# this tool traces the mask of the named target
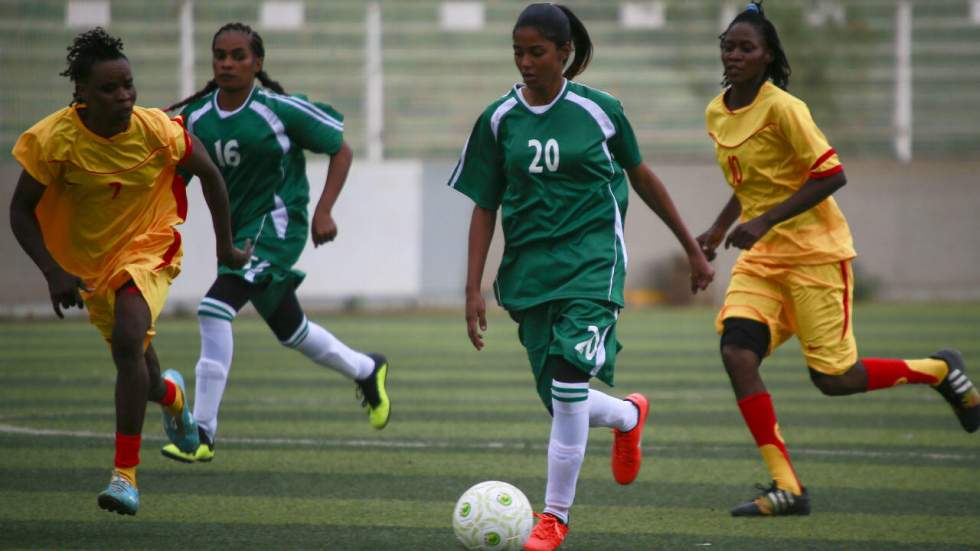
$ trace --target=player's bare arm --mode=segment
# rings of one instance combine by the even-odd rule
[[[34,212],[43,195],[46,188],[26,171],[22,171],[10,205],[10,219],[12,230],[18,242],[38,267],[47,280],[50,296],[54,310],[59,318],[64,318],[61,309],[75,306],[82,308],[84,304],[78,289],[89,290],[80,278],[65,271],[52,257],[44,244],[43,237]]]
[[[465,313],[468,337],[475,348],[480,351],[484,345],[482,332],[487,330],[485,301],[481,291],[481,282],[489,250],[495,227],[496,211],[474,206],[470,224],[468,242],[467,275],[465,289],[466,300]]]
[[[748,250],[774,226],[798,215],[812,208],[823,201],[847,183],[843,170],[825,178],[808,180],[800,189],[785,201],[759,216],[735,227],[725,240],[725,247],[733,246],[740,249]]]
[[[324,189],[314,211],[311,227],[311,236],[315,247],[335,239],[338,232],[336,224],[332,216],[332,209],[346,181],[353,158],[352,151],[347,143],[343,142],[339,151],[330,157]]]
[[[204,196],[211,214],[216,240],[217,257],[220,263],[231,268],[239,268],[247,263],[251,255],[252,246],[250,242],[246,242],[244,251],[233,246],[227,190],[223,179],[217,168],[206,153],[206,149],[196,136],[189,134],[192,141],[192,150],[181,166],[189,171],[200,179]]]
[[[691,289],[693,293],[706,289],[713,279],[714,272],[697,241],[690,235],[671,198],[664,185],[657,175],[643,162],[636,166],[627,170],[630,182],[635,191],[648,206],[668,227],[678,240],[686,252],[691,268]]]

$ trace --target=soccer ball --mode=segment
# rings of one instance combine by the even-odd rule
[[[458,540],[467,550],[507,550],[520,551],[529,536],[533,523],[531,506],[527,498],[519,489],[508,483],[499,481],[485,481],[473,486],[463,493],[457,502],[453,514],[453,529]]]

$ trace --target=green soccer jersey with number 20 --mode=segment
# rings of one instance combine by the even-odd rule
[[[552,104],[530,107],[521,94],[521,83],[489,106],[478,119],[448,184],[471,198],[478,206],[491,210],[501,209],[505,248],[494,286],[498,302],[507,310],[521,310],[556,299],[581,298],[610,302],[622,307],[627,258],[623,230],[629,192],[624,171],[642,162],[634,134],[619,101],[607,93],[567,80]]]

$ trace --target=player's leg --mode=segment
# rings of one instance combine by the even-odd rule
[[[731,513],[736,516],[788,514],[805,514],[809,512],[808,497],[795,471],[780,431],[771,396],[768,392],[759,372],[761,361],[792,334],[792,325],[778,273],[767,273],[767,277],[742,271],[735,271],[725,298],[725,303],[716,321],[716,326],[721,336],[720,346],[723,363],[730,380],[740,412],[758,448],[772,480],[771,486],[760,495],[733,508]]]
[[[114,310],[115,322],[111,330],[110,347],[117,373],[115,387],[116,439],[115,468],[108,488],[97,496],[100,508],[122,514],[136,514],[139,506],[139,495],[136,482],[136,470],[139,463],[142,430],[149,387],[149,378],[145,361],[144,346],[152,320],[149,307],[136,286],[131,281],[116,291]]]
[[[160,453],[169,458],[184,462],[207,462],[213,460],[219,408],[226,386],[233,356],[233,340],[232,323],[238,312],[248,301],[252,291],[250,285],[235,274],[220,274],[200,302],[197,310],[201,343],[199,358],[195,366],[195,391],[193,417],[198,426],[199,445],[193,450],[184,450],[172,444],[163,447]]]
[[[799,306],[798,322],[801,345],[807,358],[812,381],[825,395],[836,396],[867,392],[907,384],[931,385],[949,402],[965,430],[973,432],[980,428],[980,394],[966,375],[964,362],[959,352],[954,350],[941,350],[929,358],[919,359],[865,358],[859,360],[853,330],[851,311],[853,292],[853,276],[849,260],[835,264],[806,268],[808,281],[825,281],[824,287],[800,286],[794,293],[794,300]]]
[[[771,336],[769,327],[762,322],[744,318],[728,318],[723,321],[724,327],[721,342],[721,350],[724,364],[734,390],[740,412],[753,437],[773,481],[760,495],[731,509],[732,516],[753,516],[809,513],[808,495],[798,478],[781,435],[772,400],[759,374],[760,360],[768,354]]]
[[[358,389],[363,398],[362,405],[366,410],[371,424],[375,429],[384,429],[390,418],[390,402],[386,390],[388,363],[382,354],[366,354],[352,349],[327,330],[306,317],[293,290],[283,293],[275,310],[270,313],[260,312],[282,345],[297,350],[318,365],[334,370],[355,381]]]

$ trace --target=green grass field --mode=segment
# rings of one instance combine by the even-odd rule
[[[391,361],[392,423],[382,432],[371,430],[348,381],[280,346],[259,319],[237,320],[235,360],[221,413],[217,456],[212,464],[186,465],[165,460],[157,451],[164,442],[158,407],[149,407],[140,472],[141,508],[135,519],[99,511],[95,497],[106,485],[112,462],[114,368],[94,328],[81,321],[0,323],[0,548],[89,549],[223,549],[440,550],[457,548],[449,521],[455,500],[470,484],[489,479],[507,480],[524,490],[537,510],[542,506],[550,420],[538,401],[513,322],[499,314],[491,318],[486,350],[476,353],[467,341],[461,312],[311,316],[356,348],[387,353]],[[622,488],[613,481],[608,468],[610,433],[592,430],[565,550],[734,549],[976,549],[980,544],[980,434],[964,434],[945,402],[930,388],[913,386],[842,398],[824,397],[811,385],[794,340],[767,361],[764,371],[798,473],[811,490],[813,515],[799,518],[732,519],[727,509],[754,494],[753,483],[768,481],[765,469],[741,419],[719,359],[711,309],[635,309],[625,311],[618,330],[623,344],[614,394],[643,391],[652,401],[642,473],[634,484]],[[857,305],[856,330],[862,356],[922,357],[945,345],[959,347],[967,357],[975,382],[980,376],[980,305]],[[192,388],[199,343],[196,320],[163,319],[155,345],[164,367],[179,368]]]

